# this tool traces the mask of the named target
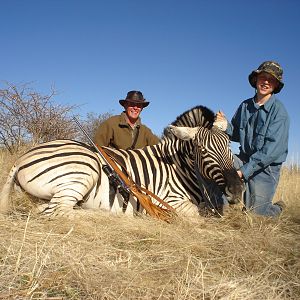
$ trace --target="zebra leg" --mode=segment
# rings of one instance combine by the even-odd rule
[[[83,200],[83,196],[86,194],[81,192],[78,190],[80,189],[73,186],[72,189],[70,188],[62,190],[55,194],[53,196],[48,204],[45,208],[41,213],[46,216],[49,216],[50,218],[58,216],[66,216],[72,218],[73,218],[74,214],[75,214],[74,207],[79,201]]]
[[[35,213],[41,214],[42,213],[47,209],[48,205],[48,203],[45,203],[37,205],[36,210],[35,208]]]

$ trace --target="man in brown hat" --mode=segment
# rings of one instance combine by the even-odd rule
[[[288,151],[289,116],[284,106],[275,95],[280,92],[284,85],[282,79],[283,71],[281,67],[277,62],[271,61],[265,61],[255,70],[251,72],[248,78],[250,84],[256,91],[253,97],[242,102],[229,124],[222,112],[217,112],[215,123],[220,129],[226,131],[232,141],[240,143],[240,153],[235,159],[236,166],[238,170],[238,174],[243,178],[246,184],[245,203],[246,208],[260,215],[271,216],[276,216],[280,214],[284,206],[282,201],[273,204],[272,200],[276,190],[280,175],[280,171],[282,164],[286,159]]]
[[[155,135],[152,132],[149,128],[141,123],[140,112],[149,105],[149,102],[144,99],[143,94],[139,91],[134,91],[134,90],[127,93],[126,99],[119,100],[119,103],[124,107],[124,111],[119,115],[112,116],[103,122],[99,127],[96,132],[94,140],[97,145],[102,146],[106,146],[118,149],[134,149],[141,148],[145,146],[155,144],[159,142],[159,138]]]

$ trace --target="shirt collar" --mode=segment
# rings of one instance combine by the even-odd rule
[[[275,96],[276,95],[272,94],[268,101],[264,104],[260,106],[257,104],[255,100],[256,96],[252,98],[252,101],[255,108],[260,109],[258,108],[263,108],[264,110],[268,112],[271,108],[275,100]]]
[[[275,101],[275,96],[273,93],[272,95],[268,101],[264,104],[264,108],[266,111],[270,111],[270,110],[272,106]]]

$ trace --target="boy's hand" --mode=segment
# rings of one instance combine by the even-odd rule
[[[227,128],[227,123],[228,123],[224,113],[222,111],[218,111],[216,114],[214,124],[212,124],[220,129],[220,130],[225,131]]]
[[[237,170],[238,175],[242,180],[243,178],[243,173],[239,170]]]

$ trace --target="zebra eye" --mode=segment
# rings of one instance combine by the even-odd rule
[[[207,150],[203,147],[200,148],[201,153],[205,153],[206,151]]]

